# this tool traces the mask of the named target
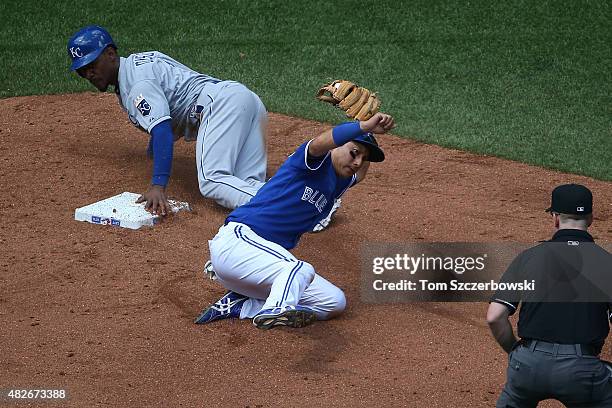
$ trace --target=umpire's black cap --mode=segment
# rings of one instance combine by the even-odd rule
[[[385,157],[384,153],[378,145],[377,141],[372,133],[366,133],[352,140],[354,141],[365,145],[368,150],[368,156],[367,161],[374,162],[380,162],[384,161]]]
[[[587,215],[592,213],[592,192],[586,187],[579,184],[567,184],[558,186],[553,190],[551,200],[551,206],[545,211],[564,214],[581,215]]]

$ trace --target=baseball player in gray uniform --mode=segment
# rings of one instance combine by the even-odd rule
[[[267,159],[263,126],[267,118],[266,109],[257,95],[238,82],[221,80],[196,72],[166,55],[156,51],[133,54],[125,58],[119,57],[116,46],[109,33],[100,26],[88,26],[75,33],[68,42],[67,49],[72,61],[71,68],[102,92],[112,85],[121,105],[134,125],[150,134],[148,152],[154,157],[151,185],[137,202],[145,202],[146,209],[164,215],[170,210],[165,191],[170,177],[174,142],[182,137],[187,141],[196,141],[196,162],[200,193],[205,197],[211,198],[224,207],[233,209],[249,201],[265,181]]]

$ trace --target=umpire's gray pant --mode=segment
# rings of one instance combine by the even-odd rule
[[[540,401],[547,399],[554,399],[558,400],[568,407],[595,407],[599,408],[612,407],[612,376],[607,364],[595,356],[583,356],[579,349],[571,355],[565,346],[564,353],[539,351],[535,340],[529,347],[520,345],[510,353],[507,371],[507,381],[497,402],[496,408],[521,408],[536,407]]]

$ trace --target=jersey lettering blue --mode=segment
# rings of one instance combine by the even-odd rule
[[[135,66],[137,67],[145,64],[154,62],[154,58],[155,54],[152,52],[148,52],[150,53],[144,53],[136,54],[133,61]]]
[[[311,187],[305,186],[303,195],[302,196],[302,200],[309,202],[310,204],[314,204],[318,211],[322,213],[327,203],[327,199],[317,190],[313,190]]]
[[[342,195],[348,188],[354,184],[356,177],[341,178],[335,173],[329,152],[325,157],[318,159],[308,158],[306,154],[309,142],[301,145],[285,162],[276,173],[257,193],[249,202],[237,208],[227,217],[226,222],[239,222],[247,225],[261,237],[278,244],[287,249],[295,248],[303,232],[311,231],[315,224],[322,218],[322,214],[330,210],[334,200]]]

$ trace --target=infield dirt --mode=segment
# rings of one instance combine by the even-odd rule
[[[493,340],[484,319],[487,307],[485,303],[420,303],[376,306],[359,301],[359,247],[366,241],[416,242],[475,241],[504,241],[531,242],[548,238],[553,232],[545,212],[553,186],[576,181],[593,189],[596,212],[592,233],[599,241],[612,241],[612,184],[508,161],[427,145],[391,136],[379,137],[388,160],[371,166],[367,180],[347,193],[331,227],[320,234],[305,234],[294,253],[346,292],[349,307],[340,318],[301,329],[256,330],[249,321],[226,321],[200,326],[191,323],[201,309],[225,293],[222,287],[203,278],[201,270],[208,257],[207,240],[212,238],[229,212],[199,195],[192,143],[176,142],[169,196],[192,204],[193,212],[174,217],[153,228],[134,231],[73,221],[74,209],[124,191],[142,192],[149,182],[151,163],[146,157],[147,136],[132,126],[112,95],[87,93],[63,96],[22,97],[0,100],[0,172],[2,179],[0,231],[0,388],[50,388],[67,390],[70,399],[54,406],[85,407],[215,407],[321,406],[492,407],[505,380],[506,356]],[[270,176],[300,143],[330,126],[271,113],[268,144]],[[612,359],[611,347],[607,344],[602,358]],[[549,402],[543,407],[557,407],[561,404]]]

